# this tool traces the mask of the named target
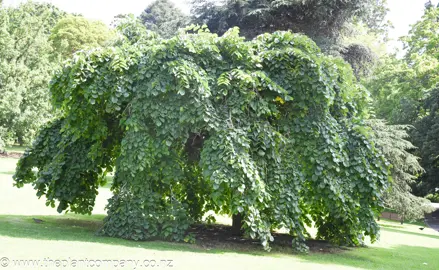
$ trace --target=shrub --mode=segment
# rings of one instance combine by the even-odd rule
[[[434,203],[439,203],[439,194],[437,193],[433,194],[428,194],[425,198],[429,200]]]

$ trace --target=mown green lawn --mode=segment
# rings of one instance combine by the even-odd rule
[[[26,146],[12,145],[14,146],[9,146],[5,147],[6,152],[25,153],[23,152],[25,151],[27,147]]]
[[[0,158],[0,174],[7,175],[13,175],[15,171],[15,167],[17,162],[17,159],[9,158]]]
[[[439,269],[439,233],[427,228],[420,231],[418,225],[407,224],[401,225],[397,222],[387,221],[380,221],[382,232],[380,241],[363,248],[351,248],[331,253],[313,253],[306,255],[291,254],[289,249],[268,253],[254,248],[244,249],[231,249],[227,247],[207,247],[196,244],[172,243],[160,241],[140,242],[97,236],[96,233],[102,224],[105,212],[101,202],[99,213],[88,216],[72,215],[74,214],[57,215],[55,210],[46,208],[43,201],[37,199],[31,190],[18,190],[12,186],[11,172],[17,160],[0,159],[0,192],[0,257],[8,257],[11,263],[16,259],[63,260],[84,259],[143,260],[147,259],[164,260],[172,260],[173,269],[239,269],[396,269]],[[138,266],[128,265],[124,268],[120,267],[102,267],[102,269],[142,269]],[[35,223],[32,218],[43,219],[43,223]],[[82,266],[74,269],[90,269],[90,266]],[[49,266],[40,265],[44,269],[53,269]],[[3,202],[2,197],[9,198]],[[15,195],[7,197],[11,192]]]

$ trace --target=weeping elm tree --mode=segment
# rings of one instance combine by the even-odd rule
[[[313,41],[303,35],[281,32],[260,35],[250,42],[239,36],[239,29],[231,29],[221,37],[196,27],[189,33],[181,33],[170,39],[157,38],[153,32],[136,32],[140,28],[132,27],[123,30],[127,38],[117,41],[113,47],[78,53],[53,79],[50,87],[53,103],[62,116],[41,129],[33,145],[20,160],[14,177],[17,187],[34,184],[38,197],[45,196],[49,205],[63,211],[88,214],[92,211],[99,186],[104,183],[106,173],[116,171],[112,188],[114,195],[108,202],[108,213],[100,234],[136,240],[159,238],[178,241],[187,239],[188,227],[202,220],[207,211],[234,216],[235,226],[248,237],[259,240],[265,249],[269,249],[273,230],[284,227],[293,237],[293,248],[305,250],[306,226],[314,222],[318,230],[317,237],[339,244],[360,245],[367,234],[375,241],[380,231],[373,217],[382,208],[382,193],[388,185],[388,165],[369,137],[370,133],[363,121],[367,110],[367,91],[357,84],[351,68],[341,60],[323,55]],[[32,172],[33,168],[39,169],[37,175]]]

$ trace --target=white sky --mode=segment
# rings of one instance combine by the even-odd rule
[[[110,24],[114,16],[120,14],[133,13],[138,16],[153,0],[145,0],[141,1],[137,0],[41,0],[39,1],[49,2],[65,11],[73,13],[81,13],[86,17],[92,19],[98,19],[103,21],[107,24]],[[390,38],[396,41],[391,43],[390,47],[400,47],[400,44],[395,40],[399,37],[407,34],[411,25],[420,19],[423,13],[424,5],[427,0],[388,0],[388,6],[390,10],[388,18],[393,24],[395,28],[390,31]],[[188,12],[187,0],[172,0],[175,4],[183,10]],[[4,0],[4,5],[16,5],[26,0]],[[432,1],[435,5],[439,0]]]

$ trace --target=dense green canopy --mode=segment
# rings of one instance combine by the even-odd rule
[[[38,196],[46,196],[47,202],[53,206],[59,200],[58,211],[69,210],[80,213],[91,213],[99,184],[103,184],[105,173],[116,170],[112,189],[115,195],[109,200],[108,211],[101,234],[137,240],[159,237],[175,240],[188,240],[187,230],[190,225],[201,220],[209,210],[219,214],[242,214],[244,221],[242,227],[249,237],[259,239],[268,250],[272,229],[284,228],[294,237],[293,246],[299,250],[307,249],[303,242],[307,234],[305,226],[313,221],[318,229],[318,238],[349,245],[360,245],[367,234],[374,242],[380,229],[373,218],[381,208],[383,192],[388,184],[388,166],[369,138],[370,132],[363,122],[367,109],[367,91],[357,84],[351,68],[343,60],[323,55],[314,42],[302,35],[283,32],[262,35],[251,41],[245,41],[236,28],[229,30],[221,38],[202,29],[193,29],[194,34],[181,33],[170,39],[160,39],[150,32],[135,32],[141,28],[121,24],[122,31],[130,38],[118,41],[114,47],[78,53],[54,78],[50,88],[54,104],[62,113],[62,117],[44,127],[33,145],[19,162],[14,178],[18,187],[30,182],[35,186]],[[31,172],[34,167],[38,168],[38,174]]]
[[[251,38],[263,33],[282,30],[305,34],[316,42],[319,47],[326,53],[343,57],[352,67],[357,77],[364,77],[369,73],[376,60],[376,56],[366,44],[357,39],[353,42],[345,43],[343,38],[354,36],[357,28],[361,26],[367,29],[367,34],[380,36],[379,40],[384,41],[389,24],[385,19],[387,13],[386,0],[287,0],[192,0],[192,20],[199,24],[206,24],[212,32],[221,34],[233,27],[239,27],[244,36]]]
[[[105,43],[112,38],[113,34],[109,28],[101,21],[97,21],[89,20],[81,16],[75,16],[69,15],[58,21],[58,23],[51,29],[50,40],[57,53],[58,53],[64,57],[71,57],[73,53],[79,50],[92,48],[105,45]]]
[[[48,84],[55,66],[52,61],[52,54],[53,50],[48,40],[50,30],[65,13],[49,4],[42,4],[27,2],[15,8],[0,6],[0,140],[8,144],[16,142],[23,143],[30,143],[39,128],[50,116],[50,109]]]
[[[51,119],[52,115],[48,85],[55,69],[59,68],[62,60],[71,57],[76,50],[103,45],[111,36],[111,31],[102,23],[88,20],[78,16],[68,16],[62,11],[50,4],[29,1],[14,7],[0,7],[0,148],[3,142],[10,145],[15,143],[24,144],[30,144],[41,125]]]
[[[167,38],[171,37],[177,33],[178,29],[186,27],[189,23],[189,18],[169,0],[156,0],[147,7],[141,14],[139,18],[145,26],[149,30],[157,32],[161,36]]]
[[[379,32],[385,31],[387,24],[385,17],[387,11],[386,0],[347,0],[343,1],[335,0],[219,0],[192,0],[192,13],[194,20],[198,23],[206,23],[213,32],[224,33],[230,27],[239,26],[245,36],[250,38],[265,32],[272,32],[278,30],[289,30],[304,33],[315,40],[320,45],[329,45],[346,32],[350,24],[356,22],[363,22],[370,28]]]
[[[439,194],[439,114],[439,88],[437,85],[436,88],[432,90],[424,101],[422,107],[425,111],[425,116],[415,122],[416,129],[412,132],[414,144],[418,146],[418,150],[416,152],[422,159],[421,163],[425,169],[426,172],[422,175],[414,189],[417,194],[424,196],[428,194]]]
[[[411,192],[411,185],[415,184],[417,177],[425,172],[419,163],[419,158],[412,153],[416,148],[409,140],[408,132],[414,128],[406,125],[388,125],[384,120],[373,120],[368,120],[368,122],[374,132],[373,137],[375,142],[379,147],[387,160],[391,165],[391,170],[392,184],[388,191],[384,197],[384,202],[387,208],[395,210],[401,217],[401,222],[408,220],[416,220],[423,219],[425,214],[434,211],[434,208],[430,205],[430,201],[423,198],[414,196]]]

